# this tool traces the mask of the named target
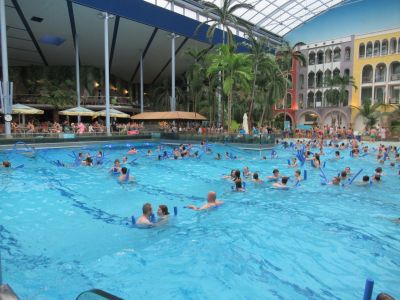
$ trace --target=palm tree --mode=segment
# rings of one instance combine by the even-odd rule
[[[207,1],[202,2],[205,7],[204,12],[206,16],[210,17],[210,19],[202,23],[196,28],[196,32],[204,25],[211,24],[208,29],[206,35],[210,41],[214,37],[215,31],[219,26],[222,26],[223,36],[222,44],[225,44],[225,30],[228,36],[227,41],[228,46],[233,44],[233,35],[231,30],[229,26],[235,26],[240,23],[239,19],[235,15],[234,13],[239,10],[246,9],[252,9],[254,5],[243,3],[239,3],[232,5],[236,0],[223,0],[222,6],[220,7],[211,2]]]
[[[236,0],[223,0],[222,6],[220,7],[211,2],[207,1],[202,2],[205,7],[204,14],[211,18],[210,19],[198,25],[195,31],[195,35],[203,25],[209,25],[206,35],[210,41],[214,37],[215,31],[219,26],[222,26],[222,44],[225,45],[225,30],[228,36],[227,43],[229,45],[233,45],[233,35],[231,30],[229,26],[235,26],[240,23],[239,19],[236,17],[234,13],[242,9],[250,9],[254,7],[251,4],[239,3],[232,5]],[[223,114],[221,94],[220,86],[217,90],[218,98],[218,121],[221,122],[223,118]],[[220,84],[223,80],[224,74],[219,73],[218,75]]]
[[[358,87],[356,85],[353,77],[345,75],[343,76],[338,75],[334,77],[334,80],[339,87],[339,92],[338,97],[339,105],[343,105],[348,98],[347,87],[353,87],[356,91]]]
[[[196,107],[198,102],[201,98],[205,91],[204,86],[204,82],[206,78],[204,65],[203,58],[207,50],[206,49],[200,50],[195,49],[191,49],[186,52],[187,56],[188,54],[193,60],[193,64],[191,65],[186,73],[186,78],[188,90],[188,95],[193,101],[193,111],[196,112],[198,108]]]
[[[371,105],[371,101],[369,100],[364,101],[364,102],[361,107],[352,106],[352,109],[353,108],[359,111],[359,113],[365,120],[366,129],[368,130],[376,125],[378,121],[380,116],[380,112],[378,111],[379,105],[380,104],[377,104]]]
[[[163,110],[167,110],[171,108],[172,105],[171,101],[170,92],[170,88],[171,84],[170,79],[164,79],[152,92],[154,98],[156,102],[154,107],[159,107]],[[176,86],[177,104],[181,98],[183,94],[181,88],[178,86]]]
[[[255,100],[256,90],[258,88],[257,83],[257,77],[259,72],[259,66],[261,62],[265,57],[267,53],[268,43],[268,39],[264,38],[256,39],[250,30],[249,37],[250,43],[243,44],[250,50],[250,56],[252,60],[253,64],[253,79],[250,102],[248,113],[248,123],[252,128],[253,120],[253,113]]]
[[[292,69],[292,63],[297,61],[300,65],[305,66],[306,64],[306,60],[303,54],[299,51],[295,49],[298,44],[293,47],[292,48],[288,42],[284,42],[281,46],[277,51],[276,58],[280,67],[282,71],[282,75],[286,77],[286,86],[284,96],[284,120],[286,120],[287,110],[287,95],[288,85],[290,83],[288,79]]]
[[[261,61],[260,66],[260,71],[259,75],[258,84],[261,87],[259,91],[259,96],[261,100],[263,108],[262,114],[259,121],[259,125],[263,125],[265,117],[269,122],[272,117],[272,107],[276,102],[277,100],[282,99],[285,93],[287,86],[287,79],[283,76],[281,71],[275,59],[270,55],[268,55]]]
[[[243,90],[248,90],[250,86],[250,81],[252,78],[252,69],[249,55],[244,53],[233,53],[233,47],[227,45],[223,45],[218,48],[217,54],[211,54],[209,57],[210,64],[207,71],[207,75],[217,74],[223,71],[225,75],[223,83],[223,90],[228,98],[228,105],[227,109],[228,113],[228,130],[231,130],[232,116],[232,108],[233,90],[235,86],[239,86]]]

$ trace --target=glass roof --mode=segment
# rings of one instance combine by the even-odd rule
[[[253,5],[253,9],[240,9],[236,11],[235,15],[240,18],[252,24],[256,27],[261,28],[278,35],[282,36],[307,21],[321,13],[346,0],[255,0],[251,1],[245,0],[234,0],[231,5],[239,3],[247,3]],[[208,0],[217,5],[221,5],[222,0]]]
[[[352,0],[233,0],[231,6],[240,3],[245,3],[253,5],[253,9],[240,9],[236,11],[235,15],[240,18],[252,24],[256,28],[267,31],[282,37],[290,31],[318,15],[339,4],[350,2]],[[143,0],[151,3],[176,12],[202,22],[209,18],[201,13],[204,11],[197,6],[191,5],[194,1],[198,6],[202,1],[200,0]],[[235,30],[237,35],[244,37],[245,33],[240,27]],[[219,6],[221,6],[223,0],[207,0]]]

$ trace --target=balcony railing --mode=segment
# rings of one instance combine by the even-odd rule
[[[372,83],[372,76],[370,77],[362,77],[362,83]]]
[[[46,104],[40,101],[41,95],[35,94],[15,94],[13,101],[15,103],[28,104],[26,105],[33,104]],[[81,106],[90,105],[105,105],[105,96],[81,96]],[[117,106],[135,106],[131,97],[116,97],[110,96],[110,104]]]
[[[392,74],[391,77],[391,81],[399,81],[400,79],[400,73],[398,74]]]

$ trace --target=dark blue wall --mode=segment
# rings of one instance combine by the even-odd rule
[[[215,32],[213,40],[210,42],[206,36],[206,32],[209,26],[202,26],[195,35],[195,32],[200,22],[149,3],[142,0],[71,0],[74,2],[98,10],[107,12],[137,22],[161,29],[166,31],[171,32],[193,39],[203,42],[217,44],[222,42],[222,31],[218,29]],[[235,36],[236,42],[239,43],[245,41],[243,38]]]

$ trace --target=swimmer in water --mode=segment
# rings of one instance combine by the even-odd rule
[[[340,180],[343,181],[347,179],[347,175],[346,171],[342,171],[340,174]]]
[[[377,174],[375,174],[372,179],[373,179],[373,182],[380,183],[381,181],[381,175]]]
[[[150,148],[147,152],[146,156],[151,156],[152,155],[152,151]]]
[[[257,172],[253,173],[253,175],[252,182],[260,184],[264,182],[259,178],[259,176]]]
[[[8,161],[6,160],[2,162],[2,167],[5,168],[11,168],[11,163]]]
[[[121,171],[121,165],[119,159],[115,159],[114,164],[114,165],[110,170],[110,172],[115,173],[120,173]]]
[[[370,177],[368,175],[364,175],[361,182],[358,184],[361,186],[366,186],[370,184]]]
[[[341,158],[340,151],[335,151],[335,159],[340,160]]]
[[[333,185],[339,186],[340,184],[340,177],[336,176],[334,177],[333,177],[332,181],[328,184]]]
[[[98,159],[99,158],[103,157],[103,153],[100,149],[97,154]]]
[[[231,170],[231,171],[230,175],[224,175],[223,178],[225,179],[234,180],[235,176],[235,170]]]
[[[223,204],[223,201],[220,201],[216,199],[217,197],[216,193],[212,191],[209,191],[207,197],[207,203],[199,207],[197,207],[194,205],[189,205],[185,207],[187,208],[198,211],[207,210],[214,207],[217,207]]]
[[[128,158],[125,156],[123,156],[122,159],[122,163],[124,164],[128,162]]]
[[[137,151],[135,147],[133,147],[126,153],[129,155],[137,154]]]
[[[353,173],[351,173],[351,168],[349,167],[345,167],[344,171],[348,174],[346,175],[349,176]]]
[[[281,176],[280,177],[280,173],[278,169],[274,169],[273,171],[273,175],[271,176],[267,176],[267,180],[268,179],[271,181],[278,181]]]
[[[321,165],[320,156],[319,154],[315,154],[314,157],[314,162],[313,167],[318,168],[320,168]]]
[[[238,191],[245,191],[242,186],[242,180],[240,176],[240,170],[235,170],[234,177],[233,182],[234,180],[235,186],[235,190]]]
[[[296,170],[295,172],[295,176],[294,174],[295,178],[296,181],[301,181],[302,179],[301,175],[301,171],[300,170]]]
[[[130,181],[128,180],[132,179],[128,173],[127,175],[128,169],[126,167],[122,167],[121,170],[121,175],[119,177],[119,181],[121,182]]]
[[[93,166],[93,161],[91,157],[90,156],[86,158],[84,162],[84,165],[87,166]]]
[[[159,207],[157,211],[158,221],[158,223],[163,222],[164,222],[168,221],[170,213],[169,214],[168,207],[165,205],[159,205]]]
[[[290,167],[294,167],[294,168],[298,167],[297,160],[297,158],[295,157],[293,158],[292,158],[291,162]]]
[[[218,154],[216,155],[215,160],[221,160],[222,158],[220,153],[216,153]]]
[[[273,184],[274,187],[279,188],[288,188],[287,183],[289,179],[289,177],[285,176],[284,176],[281,178],[281,182],[277,182]]]
[[[149,203],[145,203],[142,208],[143,215],[137,220],[136,224],[139,225],[143,225],[152,226],[153,224],[150,220],[152,213],[153,213],[151,204]]]
[[[245,166],[243,169],[243,176],[246,177],[246,178],[251,176],[252,174],[249,169],[248,166]]]

